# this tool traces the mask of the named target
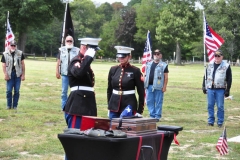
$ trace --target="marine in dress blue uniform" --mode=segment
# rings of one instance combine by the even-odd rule
[[[72,59],[69,65],[68,69],[69,85],[71,89],[71,92],[65,105],[63,111],[65,112],[65,116],[68,127],[69,128],[80,128],[81,126],[81,120],[83,115],[88,116],[97,116],[97,108],[94,90],[93,86],[94,88],[95,79],[93,71],[90,66],[93,60],[95,53],[99,48],[97,43],[102,39],[98,38],[83,38],[78,40],[81,40],[81,43],[80,54]]]
[[[108,109],[110,112],[109,117],[110,119],[115,118],[119,118],[119,117],[122,112],[128,105],[132,106],[133,114],[134,115],[138,115],[139,117],[143,113],[144,107],[144,87],[142,79],[141,81],[142,74],[139,68],[134,66],[129,63],[129,61],[131,57],[131,51],[135,49],[132,48],[123,46],[115,46],[115,49],[117,49],[117,55],[116,55],[120,63],[119,65],[113,66],[110,69],[108,76],[107,101],[108,99]],[[137,90],[138,96],[138,103],[135,93],[135,89]]]

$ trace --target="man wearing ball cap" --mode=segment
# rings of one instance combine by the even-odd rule
[[[93,58],[97,50],[99,50],[98,44],[101,39],[102,38],[80,38],[82,39],[78,39],[81,41],[80,52],[77,56],[72,59],[69,65],[68,69],[69,85],[71,89],[71,92],[69,96],[66,104],[64,107],[63,111],[65,112],[65,116],[68,127],[69,128],[80,128],[81,126],[81,119],[83,115],[88,116],[97,116],[97,111],[95,95],[94,90],[94,85],[95,79],[94,74],[90,66],[93,60]]]
[[[232,83],[232,73],[231,68],[229,64],[223,61],[223,54],[221,50],[217,50],[214,54],[214,58],[215,58],[214,62],[210,62],[206,68],[206,72],[203,79],[202,89],[204,94],[207,94],[208,110],[208,126],[214,126],[215,120],[215,113],[214,108],[216,102],[217,110],[217,118],[216,123],[217,121],[217,125],[220,129],[223,125],[224,121],[224,97],[228,97],[230,92],[230,90]]]
[[[117,46],[113,47],[117,50],[116,58],[117,57],[120,63],[119,65],[113,66],[110,69],[108,76],[108,81],[107,96],[109,113],[109,117],[110,119],[115,118],[119,118],[119,117],[124,109],[129,105],[132,107],[133,115],[140,117],[142,117],[142,115],[144,108],[144,91],[143,82],[141,79],[142,75],[140,69],[130,64],[129,62],[131,58],[131,51],[135,49],[132,48],[123,46]],[[139,102],[137,104],[137,99],[135,95],[135,88],[137,89],[138,95],[138,100]]]

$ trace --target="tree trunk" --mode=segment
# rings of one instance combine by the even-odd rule
[[[25,47],[27,38],[27,34],[25,33],[20,33],[19,36],[18,45],[18,49],[22,51],[24,54],[25,52]]]
[[[180,47],[179,42],[177,42],[176,47],[176,65],[181,65],[181,51]]]

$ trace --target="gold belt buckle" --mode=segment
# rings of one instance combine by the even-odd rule
[[[118,95],[122,95],[123,93],[123,91],[118,91]]]

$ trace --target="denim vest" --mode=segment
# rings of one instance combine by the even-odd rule
[[[22,74],[22,62],[21,64],[22,51],[18,50],[15,50],[15,52],[14,56],[13,58],[11,54],[10,51],[7,51],[3,53],[4,57],[5,57],[6,67],[6,71],[10,79],[11,79],[12,68],[13,64],[15,67],[17,77],[20,77]],[[13,63],[13,59],[14,57],[14,65]]]
[[[66,46],[62,46],[64,47],[59,48],[60,52],[60,63],[61,67],[60,65],[61,70],[60,71],[61,75],[67,75],[67,70],[69,63],[71,60],[73,58],[78,55],[79,51],[79,48],[75,47],[72,48],[68,54],[68,50]]]
[[[214,63],[210,63],[207,68],[207,77],[206,84],[207,88],[212,88],[212,84],[214,87],[215,88],[226,88],[226,80],[225,82],[226,76],[226,72],[229,66],[229,64],[222,61],[220,65],[218,67],[215,72],[215,76],[213,81],[213,79]]]
[[[156,67],[154,71],[153,88],[153,89],[162,90],[164,83],[164,71],[167,65],[165,62],[160,61]],[[144,88],[148,88],[149,84],[149,77],[151,69],[152,62],[153,63],[154,63],[152,60],[151,62],[147,62],[146,67],[146,74],[144,82]]]

